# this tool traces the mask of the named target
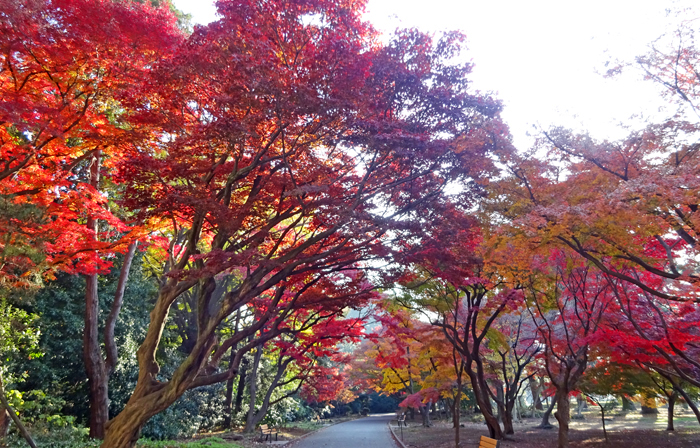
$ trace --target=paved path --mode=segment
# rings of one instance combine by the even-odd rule
[[[391,436],[387,424],[395,416],[392,414],[381,414],[342,423],[325,428],[291,445],[295,448],[397,448]]]

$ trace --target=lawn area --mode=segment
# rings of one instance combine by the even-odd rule
[[[658,416],[643,416],[636,411],[625,415],[616,415],[606,420],[609,442],[605,442],[600,418],[598,412],[590,411],[585,413],[585,420],[572,420],[570,434],[570,447],[575,448],[594,448],[598,447],[615,448],[658,448],[662,447],[695,448],[700,447],[700,426],[692,414],[686,413],[679,415],[674,419],[676,431],[666,431],[666,418],[663,410]],[[450,422],[438,421],[432,428],[423,428],[419,421],[409,423],[409,427],[403,429],[403,440],[408,448],[446,448],[454,446],[454,430]],[[515,425],[515,434],[511,435],[499,445],[503,448],[556,448],[557,434],[557,427],[548,430],[535,428],[539,423],[539,419],[525,419]],[[484,423],[474,423],[468,422],[460,431],[461,447],[477,447],[480,435],[489,435]],[[392,424],[397,436],[401,437],[394,420]],[[556,421],[552,417],[552,423],[556,425]]]

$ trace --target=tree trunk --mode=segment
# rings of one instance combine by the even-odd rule
[[[505,401],[502,383],[498,382],[496,384],[496,398],[497,418],[499,422],[503,423],[505,418]]]
[[[549,421],[552,412],[556,404],[558,399],[558,395],[555,395],[552,400],[548,407],[545,411],[542,417],[542,420],[538,428],[545,429],[550,429],[554,427]]]
[[[568,448],[568,436],[570,416],[570,405],[569,390],[563,390],[558,392],[557,409],[554,415],[559,424],[558,439],[558,448]]]
[[[232,419],[232,411],[233,393],[233,389],[234,377],[232,377],[226,381],[226,390],[224,406],[224,421],[223,425],[225,430],[231,429]],[[235,351],[233,347],[231,349],[230,361],[228,362],[232,363],[235,357]]]
[[[586,406],[586,401],[582,394],[577,395],[577,404],[576,408],[575,417],[577,419],[583,419],[584,417],[582,413],[583,410]]]
[[[232,422],[232,412],[233,390],[234,377],[233,376],[226,381],[226,392],[224,406],[224,428],[227,430],[231,428]],[[234,363],[238,344],[231,347],[230,351],[229,366]],[[234,328],[234,333],[239,331],[239,326],[241,318],[241,312],[240,308],[237,312]]]
[[[103,357],[99,339],[99,316],[100,310],[98,292],[98,274],[86,275],[85,308],[83,342],[83,357],[90,393],[89,400],[90,418],[89,416],[90,438],[104,439],[105,431],[105,426],[109,418],[108,405],[108,380],[107,369]],[[99,188],[100,167],[101,159],[100,153],[98,150],[93,157],[89,169],[90,183],[95,189]],[[93,233],[91,237],[93,241],[97,241],[98,229],[98,220],[93,216],[89,216],[86,225],[87,229]]]
[[[265,416],[269,408],[274,390],[277,389],[283,376],[286,371],[289,364],[292,360],[291,356],[284,362],[281,358],[279,361],[277,371],[266,392],[258,412],[255,413],[250,426],[254,430],[258,424]],[[291,392],[286,396],[292,396]]]
[[[241,411],[242,407],[242,403],[248,372],[248,358],[244,358],[241,363],[241,368],[239,372],[239,379],[237,387],[236,396],[234,406],[233,415],[237,415]]]
[[[9,427],[11,420],[11,418],[7,410],[3,408],[0,408],[0,443],[4,444],[5,439],[8,433]]]
[[[543,411],[543,407],[540,392],[541,394],[541,389],[540,384],[531,376],[528,380],[531,394],[533,401],[533,415],[534,417],[534,411],[537,410]]]
[[[253,366],[252,367],[249,378],[249,407],[244,432],[253,432],[255,429],[253,422],[255,414],[257,395],[257,374],[263,350],[262,346],[258,346],[254,358]]]
[[[625,411],[634,411],[637,409],[636,408],[633,401],[623,395],[622,398],[622,410]]]
[[[422,418],[423,426],[426,427],[432,427],[432,422],[430,418],[430,408],[431,402],[426,403],[428,404],[421,404],[419,410],[421,414]]]
[[[470,368],[466,371],[470,379],[473,391],[479,408],[481,413],[484,417],[487,426],[489,430],[489,436],[500,441],[504,436],[497,418],[494,415],[490,400],[490,393],[485,379],[485,375],[481,364],[477,361],[477,372]]]
[[[655,397],[643,396],[642,404],[641,409],[641,413],[645,415],[651,415],[659,413],[656,403]]]
[[[99,318],[98,275],[94,274],[86,277],[86,297],[85,320],[83,343],[83,356],[90,394],[89,398],[90,412],[89,424],[90,428],[90,437],[100,439],[105,437],[105,426],[109,418],[108,407],[108,380],[106,368],[100,347],[98,326]]]
[[[474,390],[478,405],[488,427],[490,437],[499,440],[503,438],[503,434],[501,430],[500,425],[497,419],[493,414],[490,402],[488,401],[490,397],[483,397],[484,393],[483,392]]]
[[[461,375],[457,382],[457,391],[456,396],[454,400],[453,407],[453,423],[455,431],[455,448],[459,448],[460,440],[460,423],[461,401]]]
[[[513,411],[515,402],[511,400],[508,400],[505,405],[503,417],[503,425],[505,434],[514,434],[513,419]]]
[[[14,422],[18,428],[21,434],[31,448],[37,448],[36,444],[27,430],[17,415],[17,414],[8,402],[6,396],[3,381],[0,375],[0,402],[2,405],[2,409],[5,413],[9,415]]]
[[[170,389],[167,391],[163,389],[160,392],[146,395],[146,397],[137,399],[133,396],[122,411],[114,418],[110,420],[106,428],[104,442],[99,446],[102,448],[134,448],[140,436],[141,430],[147,421],[153,416],[169,407],[179,396]]]
[[[670,397],[668,397],[668,419],[666,431],[674,431],[674,409],[676,401],[678,396],[678,392],[674,390]]]
[[[444,411],[445,416],[445,420],[449,422],[449,421],[454,419],[453,418],[452,412],[454,408],[453,400],[450,400],[447,398],[441,400]]]

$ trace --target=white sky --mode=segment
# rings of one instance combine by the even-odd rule
[[[659,101],[658,88],[649,82],[640,82],[642,76],[638,72],[630,71],[614,79],[604,79],[600,72],[605,70],[604,62],[618,59],[631,60],[637,55],[643,54],[649,43],[667,30],[674,19],[667,16],[666,9],[692,3],[685,0],[433,0],[369,0],[366,18],[380,31],[388,33],[399,27],[414,27],[431,32],[456,29],[464,31],[468,38],[465,56],[475,64],[473,79],[475,89],[493,93],[505,103],[504,118],[509,125],[519,148],[526,149],[529,144],[527,133],[535,124],[544,127],[558,125],[589,130],[593,136],[601,138],[618,138],[626,134],[615,125],[628,121],[632,115],[658,115]],[[215,8],[209,0],[174,0],[175,7],[192,15],[193,23],[207,23],[215,19]]]

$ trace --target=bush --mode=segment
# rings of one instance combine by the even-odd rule
[[[159,440],[180,438],[192,436],[201,430],[213,428],[220,423],[223,412],[223,384],[217,384],[187,391],[174,403],[167,409],[151,418],[143,428],[142,435],[147,438]]]
[[[37,445],[42,448],[85,448],[100,447],[101,440],[93,440],[88,437],[90,431],[86,428],[80,428],[69,426],[59,428],[51,427],[45,424],[40,423],[32,426],[31,431],[32,436]],[[6,437],[7,448],[27,448],[27,442],[14,430]]]

